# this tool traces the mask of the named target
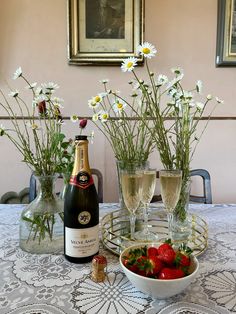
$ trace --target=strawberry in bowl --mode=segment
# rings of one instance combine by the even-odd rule
[[[159,245],[155,244],[140,244],[140,243],[124,249],[120,256],[120,265],[128,278],[137,289],[153,297],[161,299],[170,297],[179,293],[186,289],[195,278],[198,270],[199,264],[195,256],[193,256],[190,248],[183,244],[179,248],[175,249],[172,247],[171,243],[164,243]]]

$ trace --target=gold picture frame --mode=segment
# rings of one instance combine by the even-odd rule
[[[68,63],[74,65],[120,65],[123,59],[129,57],[136,57],[139,64],[143,63],[143,56],[140,56],[137,51],[137,46],[143,42],[144,20],[144,0],[68,0]]]
[[[218,12],[217,35],[217,39],[216,60],[216,66],[236,66],[236,0],[218,0]]]

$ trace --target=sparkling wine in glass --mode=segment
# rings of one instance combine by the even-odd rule
[[[135,239],[142,240],[150,241],[154,241],[158,239],[158,236],[149,230],[148,225],[148,213],[151,200],[154,194],[156,183],[156,169],[150,168],[146,168],[148,169],[144,169],[143,173],[142,186],[142,193],[141,202],[143,209],[143,215],[144,221],[143,226],[143,230],[140,231],[135,233]]]
[[[123,197],[126,206],[130,214],[130,238],[134,240],[135,227],[136,215],[136,211],[139,206],[142,194],[142,171],[138,169],[130,169],[126,170],[122,170],[121,175],[121,181]]]
[[[170,238],[171,238],[171,228],[173,220],[173,213],[176,206],[178,202],[180,194],[182,181],[182,171],[180,170],[161,170],[160,173],[160,180],[161,194],[164,206],[167,213],[168,221],[168,230]]]

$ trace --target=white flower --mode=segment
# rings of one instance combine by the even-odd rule
[[[167,83],[168,81],[168,77],[165,75],[161,74],[159,75],[158,75],[156,84],[157,86],[161,86]]]
[[[33,107],[39,103],[45,101],[47,101],[47,97],[45,95],[41,94],[35,97],[34,98],[32,102]]]
[[[215,97],[215,98],[217,102],[217,103],[222,104],[224,103],[224,100],[222,100],[217,97]]]
[[[54,106],[56,106],[58,108],[63,109],[64,107],[61,103],[65,102],[64,101],[64,100],[58,97],[52,97],[51,100],[53,102]]]
[[[104,79],[100,81],[101,83],[106,84],[109,82],[109,79]]]
[[[104,111],[100,111],[99,114],[99,118],[101,121],[102,122],[106,122],[108,120],[109,116],[108,112]]]
[[[51,90],[51,91],[55,90],[59,88],[59,85],[53,82],[50,82],[46,83],[42,83],[41,85],[43,89]]]
[[[37,87],[36,91],[35,92],[36,95],[39,95],[43,93],[43,91],[42,87]]]
[[[211,94],[208,94],[206,98],[208,99],[206,100],[211,100],[213,98]]]
[[[92,121],[96,122],[97,120],[98,122],[99,116],[97,113],[92,116]]]
[[[1,123],[0,128],[0,136],[3,136],[5,133],[5,128]]]
[[[155,55],[157,51],[154,45],[151,44],[147,42],[142,43],[144,44],[139,45],[137,49],[138,49],[138,52],[146,58],[151,58]]]
[[[171,71],[173,73],[179,75],[183,74],[183,69],[179,67],[174,67],[176,68],[172,68]]]
[[[137,65],[137,60],[138,62],[137,58],[133,57],[129,57],[129,58],[123,60],[122,62],[121,69],[124,72],[128,72],[126,71],[130,72],[133,71],[135,66]]]
[[[18,96],[19,92],[18,90],[14,90],[16,91],[12,91],[8,94],[11,98],[12,97],[16,98]]]
[[[201,80],[198,80],[196,83],[196,89],[199,94],[201,94],[202,90],[202,86],[203,84]]]
[[[34,83],[31,83],[27,86],[24,88],[29,89],[35,89],[33,88],[37,86],[37,82],[32,82]]]
[[[192,93],[188,91],[184,91],[183,96],[185,97],[183,98],[192,99],[193,98],[193,94]]]
[[[14,73],[13,75],[13,79],[15,80],[20,77],[22,76],[22,70],[20,66]]]
[[[196,102],[197,109],[198,108],[201,112],[203,110],[205,105],[204,104],[200,102]]]
[[[184,74],[182,73],[177,76],[166,85],[166,90],[167,90],[177,83],[177,82],[181,81],[184,76]]]
[[[113,105],[113,108],[115,112],[119,113],[123,111],[126,106],[126,103],[118,99],[118,101],[117,99]]]
[[[76,123],[79,119],[77,115],[73,114],[70,118],[70,120],[74,123]]]
[[[106,93],[102,93],[100,94],[99,94],[91,98],[88,102],[89,107],[94,109],[98,107],[102,101],[102,99],[108,94]]]

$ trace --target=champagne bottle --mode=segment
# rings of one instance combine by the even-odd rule
[[[88,157],[88,143],[87,136],[81,135],[75,136],[75,158],[74,165],[68,188],[66,191],[64,205],[64,250],[65,258],[71,262],[76,263],[85,263],[91,261],[94,256],[98,254],[99,246],[99,210],[98,197],[91,173]]]

